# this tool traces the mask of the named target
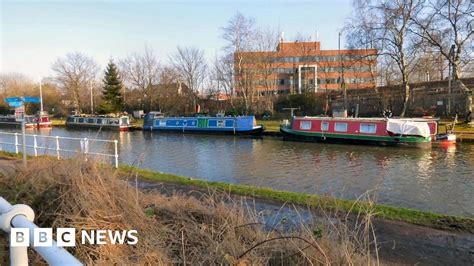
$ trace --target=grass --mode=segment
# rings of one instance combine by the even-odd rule
[[[135,118],[131,119],[131,125],[135,127],[142,127],[144,122],[144,119],[142,118]]]
[[[279,132],[280,130],[280,121],[270,120],[257,120],[257,124],[266,126],[265,127],[265,131],[270,132]]]
[[[249,186],[247,185],[231,184],[220,182],[214,182],[195,179],[170,174],[154,172],[149,170],[139,169],[134,167],[121,165],[120,170],[125,173],[133,172],[137,173],[140,177],[151,180],[174,183],[202,188],[206,189],[211,188],[228,193],[254,197],[282,202],[314,207],[321,207],[328,210],[340,210],[346,212],[363,212],[368,209],[373,208],[375,212],[375,216],[380,218],[410,223],[439,229],[470,232],[474,232],[474,219],[462,217],[431,213],[407,208],[396,207],[378,204],[373,206],[371,202],[354,201],[330,197],[293,192],[276,190],[269,188]]]
[[[370,213],[360,220],[361,226],[350,231],[344,223],[334,223],[333,217],[324,222],[318,222],[314,225],[308,225],[301,221],[296,221],[297,227],[291,230],[284,230],[284,221],[269,226],[256,211],[228,198],[222,198],[212,192],[204,193],[198,198],[177,194],[169,196],[163,195],[158,191],[143,191],[137,189],[121,178],[124,172],[131,175],[126,178],[134,178],[135,168],[123,168],[118,171],[95,163],[87,163],[80,157],[70,160],[56,160],[52,158],[44,157],[30,160],[27,169],[18,168],[14,174],[0,175],[0,194],[12,203],[19,202],[30,205],[36,212],[35,222],[41,227],[74,227],[78,231],[83,229],[128,230],[138,230],[139,242],[135,245],[99,245],[79,244],[69,251],[86,265],[107,265],[114,264],[133,265],[137,264],[156,265],[178,264],[231,265],[253,265],[348,264],[375,264],[372,254],[377,254],[376,245],[370,238],[371,232]],[[29,257],[31,265],[44,264],[36,253],[32,253]],[[7,236],[0,232],[0,255],[4,251],[2,243],[7,242]],[[7,258],[0,256],[0,264],[4,264]],[[173,176],[165,175],[167,179]]]
[[[53,126],[65,126],[65,120],[63,119],[53,118],[51,119],[52,125]]]
[[[222,192],[265,199],[285,203],[290,203],[304,206],[319,207],[329,210],[338,210],[346,212],[354,212],[365,211],[370,208],[374,209],[376,217],[415,224],[439,229],[459,231],[474,232],[474,219],[470,218],[439,214],[421,211],[408,208],[397,207],[379,204],[375,204],[352,200],[338,199],[332,197],[286,191],[277,190],[269,188],[219,182],[208,181],[165,173],[157,172],[126,165],[120,165],[119,170],[123,176],[133,174],[147,180],[164,182],[196,187],[204,189],[212,188]],[[21,158],[21,154],[0,151],[0,156],[17,158]]]

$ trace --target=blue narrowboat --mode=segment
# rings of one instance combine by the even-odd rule
[[[208,116],[198,117],[165,117],[161,112],[150,112],[145,116],[143,128],[144,130],[168,132],[195,133],[229,134],[242,135],[261,135],[264,129],[263,126],[257,124],[254,116],[222,117],[212,117]]]

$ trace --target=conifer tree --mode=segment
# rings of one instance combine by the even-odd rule
[[[103,80],[104,84],[102,92],[102,97],[103,101],[100,105],[100,113],[115,113],[123,111],[123,98],[121,92],[123,88],[123,85],[116,66],[111,59],[106,69],[104,78]]]

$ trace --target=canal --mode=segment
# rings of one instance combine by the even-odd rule
[[[428,149],[399,148],[287,142],[273,137],[259,139],[229,136],[165,134],[138,131],[126,132],[106,132],[70,130],[62,128],[34,132],[41,134],[75,137],[85,137],[105,139],[115,139],[119,141],[120,162],[154,170],[208,180],[252,185],[305,193],[336,196],[340,198],[355,199],[369,190],[375,196],[378,203],[413,208],[421,210],[447,214],[474,217],[474,144],[459,144],[455,147],[447,148],[435,147]],[[4,146],[3,150],[11,150],[14,148]]]

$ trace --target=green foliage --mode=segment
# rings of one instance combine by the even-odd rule
[[[300,110],[295,111],[295,115],[318,115],[323,114],[325,109],[327,101],[326,97],[320,94],[307,92],[302,94],[298,94],[286,95],[279,98],[276,104],[276,111],[282,112],[284,108],[300,108]],[[330,105],[330,102],[327,103]]]
[[[313,236],[317,239],[319,239],[323,237],[323,229],[319,227],[313,230]]]
[[[146,217],[154,217],[155,215],[154,209],[152,208],[146,208],[144,212],[145,212]]]
[[[225,115],[227,116],[231,115],[229,116],[238,116],[239,114],[238,110],[237,110],[234,108],[231,109],[227,111],[226,111]]]
[[[123,98],[121,92],[123,89],[123,85],[118,72],[116,65],[111,61],[110,61],[105,72],[105,75],[103,80],[104,84],[102,92],[102,97],[103,101],[99,107],[99,113],[114,113],[123,111]]]

